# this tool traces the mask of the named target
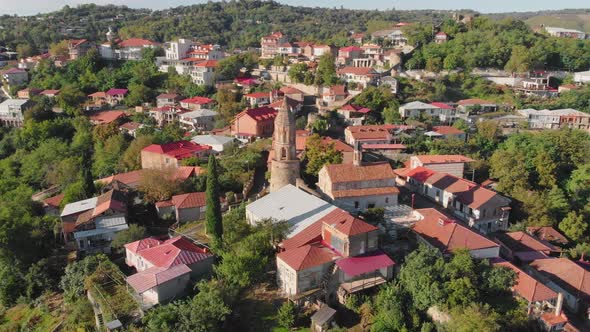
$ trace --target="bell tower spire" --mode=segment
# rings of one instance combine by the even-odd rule
[[[273,146],[274,156],[272,160],[270,187],[270,191],[272,192],[277,190],[288,184],[295,185],[298,177],[299,179],[299,159],[297,158],[296,149],[295,118],[293,113],[289,106],[288,97],[285,96],[282,105],[279,110],[274,122]]]

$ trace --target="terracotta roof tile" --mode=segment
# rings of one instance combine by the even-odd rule
[[[516,283],[513,287],[513,291],[525,299],[530,302],[535,302],[554,299],[558,297],[557,293],[533,277],[511,263],[500,258],[489,260],[495,266],[503,266],[512,270],[516,273]]]
[[[59,207],[65,195],[66,194],[62,193],[55,196],[47,198],[43,200],[43,204],[48,206],[55,207]]]
[[[128,250],[134,253],[138,252],[139,251],[159,245],[163,242],[163,241],[155,237],[149,237],[140,240],[125,244],[124,247]]]
[[[531,262],[530,266],[541,272],[544,275],[575,296],[580,298],[585,301],[590,300],[590,273],[588,270],[588,263],[573,261],[567,258],[547,258],[545,259],[538,259]]]
[[[357,166],[349,164],[335,164],[325,165],[328,174],[333,184],[341,182],[370,181],[374,180],[391,179],[395,179],[395,175],[391,167],[388,163],[377,163],[367,165]]]
[[[136,252],[145,259],[155,266],[160,267],[169,267],[181,264],[190,265],[208,258],[212,256],[207,250],[199,247],[186,238],[178,236],[162,242],[158,245],[147,247],[143,249],[136,249]]]
[[[468,157],[461,155],[418,155],[414,157],[416,157],[420,162],[424,164],[443,163],[458,163],[473,162],[474,160]]]
[[[464,134],[465,132],[461,130],[451,126],[434,126],[433,129],[433,131],[443,135],[457,135]]]
[[[252,92],[254,93],[245,94],[244,97],[249,98],[254,98],[259,99],[266,98],[270,98],[270,93],[268,92]]]
[[[126,278],[127,283],[139,294],[160,285],[190,273],[191,269],[185,264],[181,264],[168,268],[157,267],[155,266],[132,275]]]
[[[196,104],[200,105],[207,104],[214,102],[214,100],[210,98],[198,96],[195,96],[195,97],[184,99],[180,101],[181,103]]]
[[[539,251],[545,252],[547,254],[554,251],[560,251],[558,249],[548,243],[545,243],[529,234],[521,231],[515,231],[517,232],[499,233],[495,237],[510,250],[516,252]]]
[[[328,248],[318,244],[308,245],[310,244],[304,246],[282,252],[277,255],[277,259],[282,261],[296,271],[299,271],[328,263],[340,257],[339,255]]]
[[[171,200],[177,209],[187,208],[204,207],[206,204],[206,197],[205,192],[195,192],[191,193],[183,194],[173,196]]]
[[[144,151],[161,154],[165,154],[169,156],[173,157],[179,160],[193,156],[197,152],[210,149],[210,147],[205,145],[200,145],[191,141],[178,141],[160,145],[158,144],[153,144],[141,150]]]
[[[570,243],[569,241],[564,235],[560,233],[551,226],[544,226],[540,227],[527,227],[527,232],[534,235],[541,240],[555,243],[564,244]]]
[[[140,47],[156,45],[158,44],[154,42],[146,39],[136,38],[132,38],[118,42],[118,46],[125,48],[126,47]]]
[[[334,198],[360,197],[368,196],[383,195],[391,195],[393,194],[398,195],[400,192],[397,187],[381,187],[377,188],[352,189],[346,190],[336,190],[332,192]]]
[[[274,120],[278,113],[276,109],[268,107],[261,107],[257,108],[247,109],[236,115],[236,119],[246,115],[250,117],[256,121]]]
[[[333,228],[344,234],[348,236],[352,236],[377,230],[378,228],[363,221],[351,215],[347,212],[343,210],[339,209],[335,209],[322,218],[323,224],[330,228]]]
[[[126,117],[127,115],[125,112],[121,111],[102,111],[93,114],[89,116],[90,121],[96,122],[99,124],[108,124],[113,122],[118,119]]]

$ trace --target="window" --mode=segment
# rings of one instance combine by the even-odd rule
[[[375,208],[375,203],[368,203],[367,208],[370,209]]]
[[[359,203],[360,202],[356,201],[354,203],[354,208],[357,209],[359,208]]]
[[[482,218],[485,218],[486,216],[486,209],[482,209]]]
[[[490,232],[491,230],[492,224],[493,223],[489,222],[487,224],[487,231]]]
[[[386,197],[385,199],[385,203],[388,204],[389,202],[389,197]]]

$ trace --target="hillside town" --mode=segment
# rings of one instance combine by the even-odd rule
[[[74,23],[56,39],[40,45],[0,33],[0,195],[4,203],[0,210],[0,308],[0,331],[590,331],[590,40],[586,31],[543,25],[529,26],[519,19],[496,20],[468,11],[446,13],[439,23],[422,19],[370,21],[330,38],[306,35],[286,25],[243,22],[260,25],[249,46],[199,33],[199,28],[173,39],[145,32],[155,18],[146,18],[144,33],[130,17],[115,15],[93,37],[80,32]],[[247,2],[193,5],[201,10],[228,11]],[[499,52],[479,55],[478,42],[506,43]],[[56,19],[61,12],[25,18],[41,22]],[[94,11],[102,7],[85,5],[63,11]],[[171,11],[166,14],[178,23],[188,19]],[[3,22],[0,16],[0,31],[13,28]],[[251,2],[261,10],[266,2]],[[277,8],[292,8],[270,1]]]

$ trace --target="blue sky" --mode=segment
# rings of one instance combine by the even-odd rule
[[[416,0],[409,1],[391,0],[300,0],[279,0],[279,2],[286,3],[293,5],[331,7],[339,7],[365,9],[390,9],[394,7],[398,9],[473,9],[484,13],[489,12],[532,11],[550,9],[577,8],[586,8],[590,6],[588,0],[565,0],[561,1],[549,0],[522,1],[508,0]],[[105,4],[110,3],[119,5],[123,4],[135,8],[145,8],[162,9],[182,5],[186,5],[205,2],[205,0],[99,0],[90,1],[83,0],[0,0],[0,14],[14,14],[27,15],[56,10],[66,5],[75,6],[82,3],[88,3]]]

